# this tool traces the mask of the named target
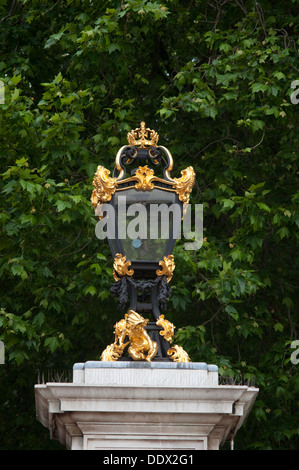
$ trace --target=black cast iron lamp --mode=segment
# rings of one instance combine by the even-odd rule
[[[115,341],[102,352],[101,360],[107,361],[126,360],[153,361],[151,360],[185,362],[190,360],[187,354],[180,346],[171,345],[175,327],[161,312],[166,310],[166,303],[171,294],[169,285],[175,267],[172,252],[180,231],[181,220],[195,181],[195,173],[191,166],[182,171],[180,178],[172,178],[173,160],[171,154],[167,148],[158,145],[159,136],[156,131],[146,128],[145,123],[141,122],[140,128],[131,131],[127,134],[128,145],[122,146],[117,153],[112,177],[109,170],[100,165],[95,173],[93,183],[94,188],[91,198],[96,214],[100,216],[100,228],[107,237],[114,260],[114,275],[115,283],[111,288],[111,293],[118,297],[120,310],[127,310],[126,316],[115,325]],[[153,321],[144,317],[151,316]]]

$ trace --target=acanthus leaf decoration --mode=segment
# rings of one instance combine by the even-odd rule
[[[177,345],[173,345],[167,352],[168,355],[172,361],[177,362],[190,362],[190,359],[188,354],[182,347]]]
[[[159,326],[163,328],[160,332],[160,335],[164,337],[164,338],[167,342],[171,343],[174,335],[174,331],[175,327],[170,321],[165,318],[164,314],[161,314],[158,319],[156,323],[157,326]]]
[[[117,178],[110,177],[110,171],[103,166],[99,165],[94,176],[93,183],[94,189],[92,193],[91,198],[92,205],[96,208],[98,204],[101,204],[110,201],[117,188],[117,181],[116,183]]]
[[[121,276],[129,276],[129,277],[133,276],[134,272],[134,270],[133,269],[129,269],[131,265],[131,262],[126,259],[126,257],[119,253],[118,252],[115,256],[114,260],[113,269],[114,267],[113,276],[116,282],[117,281],[119,280]]]
[[[175,269],[174,257],[173,255],[163,256],[163,260],[159,261],[159,265],[161,266],[161,270],[156,270],[156,274],[159,276],[165,275],[167,280],[168,284],[172,278],[174,269]]]
[[[173,188],[174,186],[175,191],[178,195],[180,201],[188,205],[189,201],[190,194],[195,183],[195,174],[194,170],[192,166],[190,166],[180,172],[182,176],[179,178],[175,178],[173,179],[174,183]]]
[[[153,189],[154,187],[152,180],[155,179],[154,172],[154,170],[150,169],[147,165],[143,167],[139,167],[136,171],[134,177],[138,181],[135,186],[136,189],[149,190]]]

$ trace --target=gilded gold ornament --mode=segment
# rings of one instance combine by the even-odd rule
[[[125,347],[129,344],[128,342],[124,343],[125,337],[127,335],[123,335],[124,330],[125,332],[126,320],[122,319],[114,325],[115,340],[113,344],[108,345],[102,353],[101,357],[101,361],[117,361],[121,357]]]
[[[175,269],[174,257],[173,255],[163,256],[163,260],[159,261],[159,265],[161,266],[161,270],[156,270],[156,274],[159,276],[165,275],[167,278],[167,283],[169,283],[172,278],[174,269]]]
[[[167,148],[158,145],[159,136],[157,132],[146,127],[143,120],[138,128],[127,133],[128,145],[123,146],[118,150],[115,161],[113,176],[110,175],[110,171],[101,165],[98,166],[93,180],[93,190],[91,198],[96,214],[102,217],[105,212],[105,203],[110,202],[114,208],[115,192],[127,191],[131,189],[139,191],[151,191],[155,188],[173,193],[170,197],[160,198],[168,201],[179,200],[183,216],[189,203],[190,194],[195,183],[195,173],[192,165],[182,170],[180,178],[172,178],[171,173],[173,169],[173,157]],[[106,347],[101,356],[102,361],[117,361],[123,354],[126,347],[129,355],[135,361],[152,361],[159,349],[157,336],[156,342],[152,340],[147,331],[147,325],[149,321],[133,310],[125,314],[125,318],[114,325],[114,342]],[[113,269],[113,277],[116,282],[124,277],[130,277],[134,275],[131,262],[122,253],[117,253],[114,258]],[[159,268],[154,270],[157,276],[165,276],[161,285],[166,291],[165,278],[168,284],[172,279],[175,267],[174,256],[170,254],[159,261]],[[172,344],[175,326],[161,314],[155,324],[160,328],[160,334],[167,342]],[[190,362],[189,356],[182,347],[173,344],[165,355],[170,360],[177,362]],[[163,178],[155,176],[152,166],[161,165],[163,172]],[[131,166],[135,159],[144,166],[136,165],[133,170]],[[148,197],[149,202],[155,202],[158,191],[154,198]],[[121,282],[113,287],[118,288],[124,287]],[[156,301],[155,297],[156,293],[153,290],[153,306]],[[141,269],[137,262],[135,270]],[[132,284],[131,279],[122,279]],[[137,198],[135,193],[133,199]],[[137,289],[133,294],[137,294]]]
[[[135,174],[128,178],[119,181],[120,186],[116,189],[120,191],[124,189],[134,188],[144,190],[151,190],[155,188],[160,188],[162,187],[153,183],[161,183],[165,186],[166,185],[169,187],[163,187],[164,190],[174,192],[173,186],[173,182],[171,182],[155,176],[154,171],[146,165],[142,167],[140,165],[136,170]],[[136,181],[135,186],[128,187],[127,184]]]
[[[160,335],[164,337],[164,338],[167,342],[171,342],[173,338],[175,326],[169,321],[166,318],[165,320],[165,316],[163,314],[159,316],[159,318],[156,323],[157,326],[160,326],[164,329],[160,331]]]
[[[154,174],[154,170],[150,169],[147,165],[143,167],[139,167],[136,171],[134,177],[132,178],[138,181],[135,186],[136,189],[148,190],[152,190],[154,187],[154,185],[152,181],[155,177]]]
[[[189,197],[195,182],[195,174],[194,170],[192,166],[190,166],[180,172],[182,176],[179,178],[175,178],[173,179],[174,183],[173,187],[178,195],[179,198],[181,202],[189,204]]]
[[[145,319],[139,314],[133,310],[130,310],[125,316],[125,318],[118,322],[115,326],[115,342],[106,347],[101,356],[101,361],[117,361],[122,354],[125,347],[129,344],[128,353],[132,358],[132,359],[137,361],[142,360],[151,361],[153,357],[157,354],[158,346],[156,342],[151,340],[145,328],[149,319]],[[128,338],[127,342],[124,341]]]
[[[177,345],[173,345],[167,352],[168,356],[175,362],[190,362],[190,359],[187,353],[182,347]]]
[[[134,270],[133,269],[129,269],[131,265],[131,261],[127,261],[126,257],[119,253],[117,253],[114,259],[113,269],[114,267],[113,276],[116,282],[117,281],[121,278],[118,276],[130,276],[130,277],[134,274]]]
[[[126,316],[126,332],[129,338],[130,345],[128,349],[129,355],[135,360],[146,360],[148,363],[156,355],[158,350],[158,346],[156,342],[151,340],[145,328],[149,320],[148,319],[144,319],[141,315],[131,309]]]
[[[146,122],[141,122],[140,128],[136,128],[135,130],[131,130],[127,135],[127,139],[130,146],[134,146],[142,148],[151,147],[156,147],[158,142],[159,136],[157,132],[148,128],[146,128],[145,123]]]
[[[94,176],[93,183],[92,183],[95,189],[92,191],[91,201],[95,209],[99,203],[100,204],[111,201],[112,195],[116,192],[117,185],[116,178],[109,177],[110,171],[101,165],[99,165],[96,172]]]

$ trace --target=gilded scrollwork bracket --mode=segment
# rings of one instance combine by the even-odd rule
[[[163,256],[163,260],[159,261],[159,265],[161,266],[161,269],[156,271],[157,276],[161,276],[165,275],[168,283],[170,282],[173,276],[174,269],[175,269],[174,257],[173,255]]]
[[[129,277],[133,276],[135,270],[131,269],[130,270],[131,262],[127,260],[125,256],[119,253],[117,253],[114,259],[113,270],[113,276],[115,280],[116,281],[120,280],[120,277],[125,276],[129,276]]]

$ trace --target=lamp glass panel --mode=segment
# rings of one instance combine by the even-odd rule
[[[116,240],[110,240],[110,246],[114,255],[119,252],[126,256],[128,260],[135,261],[156,261],[162,259],[166,255],[171,254],[176,240],[180,235],[182,211],[182,206],[175,192],[155,188],[150,191],[137,190],[134,188],[115,192],[113,199],[113,204],[115,211]]]

